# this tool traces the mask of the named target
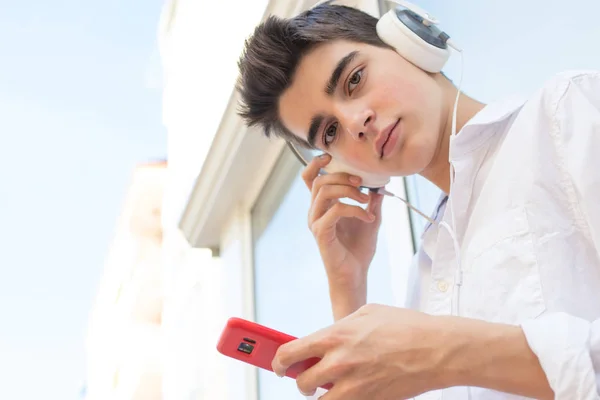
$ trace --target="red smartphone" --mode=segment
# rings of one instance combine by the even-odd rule
[[[277,350],[280,346],[297,338],[250,321],[234,317],[229,319],[221,335],[217,346],[217,350],[224,355],[250,364],[263,369],[273,372],[271,364]],[[302,372],[316,364],[321,359],[317,358],[312,358],[292,365],[286,372],[286,376],[294,379]],[[322,387],[328,390],[333,386],[330,383]]]

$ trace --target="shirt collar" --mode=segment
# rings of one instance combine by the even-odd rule
[[[444,193],[441,193],[436,205],[435,209],[432,215],[430,216],[433,221],[439,222],[442,217],[442,212],[445,208],[446,201],[448,200],[448,196]],[[420,237],[422,241],[425,235],[429,231],[433,224],[429,221],[425,226],[422,233]]]
[[[526,103],[526,97],[522,95],[513,95],[502,100],[488,104],[467,122],[457,134],[455,138],[451,140],[450,149],[452,159],[460,158],[476,149],[494,133],[494,129],[484,129],[487,127],[505,121],[521,108]]]
[[[526,97],[521,95],[514,95],[506,98],[499,101],[488,104],[466,123],[458,134],[451,142],[450,149],[453,159],[459,158],[466,155],[476,149],[494,133],[495,129],[486,129],[484,128],[504,121],[510,117],[522,107],[526,101]],[[442,211],[448,198],[443,192],[438,200],[433,216],[433,220],[437,221],[441,220]],[[425,235],[430,233],[431,223],[429,222],[425,227],[421,236],[421,240],[424,240]]]

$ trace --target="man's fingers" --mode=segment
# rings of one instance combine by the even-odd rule
[[[299,362],[314,358],[323,358],[328,348],[328,344],[325,339],[326,331],[322,330],[305,337],[294,340],[284,344],[279,347],[274,358],[271,365],[274,372],[279,376],[284,376],[289,367]]]
[[[311,192],[312,194],[312,199],[313,203],[318,194],[322,188],[332,185],[344,185],[357,188],[357,191],[361,183],[361,178],[356,176],[351,175],[346,173],[339,172],[337,173],[327,174],[316,177],[313,181]]]
[[[327,242],[334,238],[335,238],[335,224],[342,218],[356,218],[368,223],[374,222],[376,218],[375,216],[359,206],[352,205],[341,203],[336,203],[320,218],[311,224],[310,228],[318,242]]]
[[[312,367],[298,375],[296,379],[297,387],[301,393],[307,396],[312,396],[318,388],[324,387],[329,388],[334,384],[337,379],[343,376],[346,371],[341,365],[333,362],[334,354],[328,353],[327,355]]]
[[[375,215],[359,206],[342,203],[337,203],[332,207],[317,221],[315,223],[324,225],[325,226],[334,226],[339,219],[344,217],[349,218],[356,218],[364,221],[365,222],[371,222],[375,220]]]
[[[325,167],[331,160],[331,156],[327,154],[324,154],[314,158],[308,164],[305,168],[302,173],[302,178],[309,190],[312,190],[313,182],[318,176],[320,169]]]
[[[332,202],[337,201],[342,198],[349,198],[361,203],[367,203],[369,200],[369,195],[363,193],[356,187],[344,185],[326,185],[321,187],[313,201],[309,215],[309,224],[311,224],[324,215],[331,206]]]
[[[369,194],[369,202],[367,208],[366,206],[367,211],[376,216],[377,220],[381,218],[382,210],[382,206],[384,195],[380,194],[370,191]]]

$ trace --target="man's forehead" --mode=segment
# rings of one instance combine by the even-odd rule
[[[298,68],[308,68],[313,65],[318,65],[322,67],[328,66],[332,69],[340,59],[350,52],[358,50],[365,46],[363,45],[365,44],[342,40],[335,40],[323,43],[316,46],[303,57],[299,63]],[[328,75],[332,71],[328,70],[323,70],[320,72],[324,75]]]
[[[284,126],[295,135],[304,140],[307,140],[309,122],[315,112],[319,109],[319,104],[324,100],[317,98],[325,94],[320,94],[318,88],[320,85],[310,81],[306,84],[297,81],[284,91],[279,100],[279,117]]]

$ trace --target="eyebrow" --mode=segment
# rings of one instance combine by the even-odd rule
[[[325,94],[332,95],[335,91],[339,82],[341,76],[346,67],[347,67],[359,53],[358,51],[353,51],[341,59],[340,60],[333,71],[327,84],[325,90]]]

